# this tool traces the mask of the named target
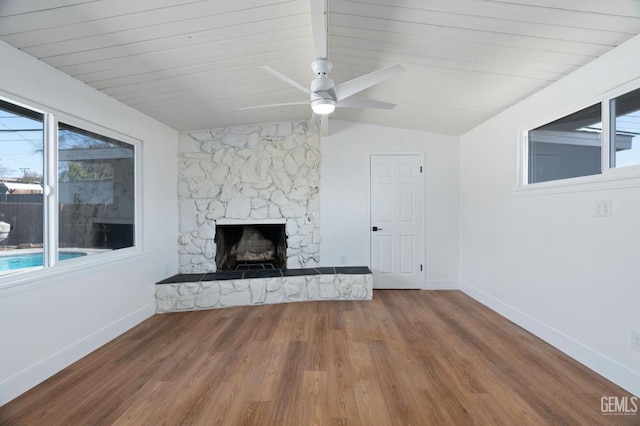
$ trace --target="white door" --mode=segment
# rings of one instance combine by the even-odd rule
[[[418,289],[423,287],[423,238],[422,225],[423,185],[421,155],[396,155],[376,154],[371,156],[370,171],[370,186],[371,190],[370,201],[371,268],[373,273],[373,288],[387,288]]]

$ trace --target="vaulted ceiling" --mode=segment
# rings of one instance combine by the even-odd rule
[[[308,96],[257,68],[266,64],[306,86],[314,77],[309,64],[314,58],[308,0],[1,0],[0,5],[0,40],[178,130],[213,128],[253,123],[310,118],[311,111],[308,105],[238,111],[241,107],[304,100]],[[525,97],[559,79],[640,33],[640,0],[329,0],[329,58],[334,64],[331,76],[337,84],[386,66],[401,64],[407,71],[358,95],[398,104],[390,111],[339,109],[331,117],[358,122],[460,135]]]

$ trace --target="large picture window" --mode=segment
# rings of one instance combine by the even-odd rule
[[[0,276],[15,270],[27,267],[43,265],[44,217],[44,115],[0,100]]]
[[[603,96],[600,102],[558,118],[552,121],[525,131],[525,152],[523,184],[533,184],[608,173],[612,169],[640,165],[640,88],[619,95]]]
[[[119,249],[134,246],[134,237],[135,175],[133,146],[61,123],[58,132],[58,159],[59,247],[69,247],[85,249]]]
[[[0,99],[0,277],[19,271],[36,268],[46,268],[69,259],[80,258],[135,246],[136,188],[135,145],[56,120],[53,115],[34,111]]]

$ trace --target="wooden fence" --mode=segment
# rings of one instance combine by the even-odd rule
[[[17,246],[23,244],[42,244],[43,240],[43,203],[10,203],[0,202],[0,221],[8,222],[11,226],[11,230],[8,238],[1,243],[2,245]]]

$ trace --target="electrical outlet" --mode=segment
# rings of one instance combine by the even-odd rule
[[[640,351],[640,332],[631,330],[631,345],[632,349],[639,351]]]
[[[345,265],[347,262],[347,256],[344,254],[343,254],[339,256],[339,263],[343,265]]]
[[[610,200],[600,200],[595,202],[595,207],[594,216],[599,217],[608,217],[612,216],[612,201]]]

